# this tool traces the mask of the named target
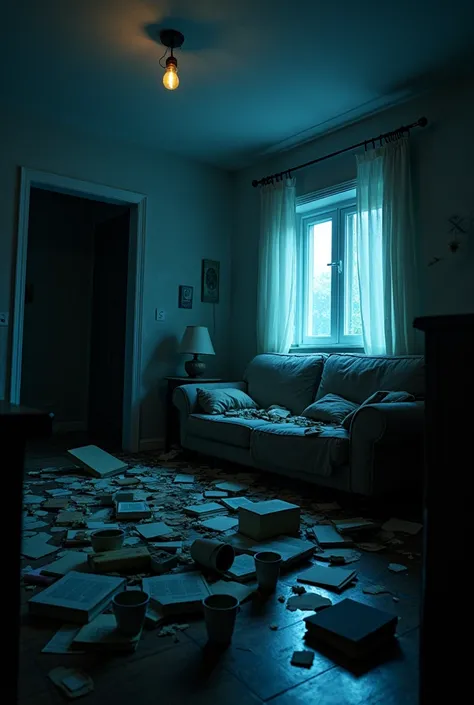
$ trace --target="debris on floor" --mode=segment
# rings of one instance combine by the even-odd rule
[[[305,594],[292,596],[288,600],[286,604],[286,608],[291,611],[301,610],[304,611],[316,611],[332,605],[332,601],[331,600],[313,592],[306,592]]]
[[[310,668],[313,663],[315,654],[311,651],[303,650],[305,651],[295,651],[292,656],[291,663],[292,665],[305,667]]]
[[[415,562],[420,554],[406,543],[422,529],[421,524],[392,518],[384,523],[360,519],[358,511],[344,511],[337,501],[315,501],[313,488],[299,491],[283,488],[258,472],[233,472],[181,460],[179,451],[173,450],[158,456],[110,456],[117,470],[110,474],[94,474],[93,470],[77,466],[51,467],[29,471],[25,479],[22,545],[22,557],[31,561],[22,568],[21,582],[24,589],[35,591],[35,596],[73,570],[85,591],[95,589],[85,576],[102,578],[104,573],[125,585],[127,590],[139,591],[160,575],[170,584],[176,577],[183,588],[185,575],[197,571],[189,547],[196,538],[209,538],[232,545],[236,553],[252,562],[256,542],[238,534],[238,506],[276,498],[301,507],[301,531],[292,537],[280,536],[272,539],[273,547],[263,549],[285,553],[281,572],[296,568],[303,562],[334,577],[342,569],[334,566],[360,561],[363,576],[364,552],[385,552],[395,559],[397,553]],[[313,612],[332,606],[331,600],[316,592],[307,591],[304,585],[287,583],[291,588],[290,598],[280,593],[288,588],[281,585],[278,593],[264,599],[272,602],[269,630],[276,632],[285,609]],[[146,611],[145,630],[138,639],[169,636],[174,642],[189,625],[169,622],[181,618],[181,613],[168,614],[153,594]],[[209,594],[231,594],[241,602],[255,600],[256,576],[252,574],[245,585],[229,580],[232,575],[205,572],[199,575]],[[60,668],[51,670],[50,677],[68,698],[80,697],[94,688],[91,678],[81,670]],[[44,646],[43,653],[69,654],[79,626],[64,624]],[[90,546],[93,531],[120,529],[122,544],[116,549],[98,553]],[[312,528],[323,525],[329,528],[351,547],[320,549]],[[291,663],[296,666],[311,667],[314,657],[313,651],[295,651]],[[372,596],[392,592],[382,584],[363,584],[362,592]],[[405,572],[407,567],[382,556],[376,558],[392,572]],[[351,534],[348,522],[364,525],[364,541],[360,541],[360,533]],[[101,607],[103,613],[112,616],[110,597]]]
[[[375,584],[371,584],[363,587],[363,592],[366,594],[371,594],[375,595],[390,592],[390,590],[384,586],[382,585]]]
[[[62,667],[60,666],[51,670],[48,675],[52,681],[68,698],[73,699],[81,697],[94,690],[94,684],[91,678],[83,671],[78,669]]]
[[[391,572],[398,573],[403,572],[407,570],[407,566],[403,565],[404,564],[393,563],[389,563],[388,568]]]

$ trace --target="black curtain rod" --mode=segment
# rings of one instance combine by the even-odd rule
[[[355,149],[364,146],[371,144],[375,147],[375,142],[384,140],[389,141],[394,138],[399,138],[403,133],[408,132],[413,128],[418,127],[425,127],[428,123],[427,117],[422,117],[411,125],[402,126],[397,129],[366,140],[315,159],[292,168],[252,181],[252,186],[255,187],[268,184],[283,178],[285,175],[289,178],[293,172],[310,166],[314,164],[328,159],[338,155]]]

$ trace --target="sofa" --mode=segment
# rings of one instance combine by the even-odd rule
[[[406,494],[420,487],[423,466],[424,386],[424,361],[422,356],[389,357],[345,354],[262,354],[255,357],[248,366],[242,381],[188,384],[174,389],[173,402],[179,411],[181,444],[184,449],[344,491],[371,497],[401,491]],[[308,435],[304,428],[292,423],[277,424],[260,419],[233,418],[223,414],[212,415],[203,413],[198,401],[198,388],[214,389],[230,388],[244,390],[263,410],[275,405],[289,409],[292,415],[299,416],[309,405],[330,395],[336,395],[353,403],[355,407],[349,429],[339,425],[327,425],[320,434]],[[406,392],[412,400],[393,403],[363,403],[378,390]]]

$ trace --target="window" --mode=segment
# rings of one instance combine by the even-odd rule
[[[296,328],[296,345],[339,347],[362,346],[362,328],[357,263],[356,208],[355,187],[338,191],[314,200],[307,200],[297,206],[298,226],[298,261],[297,276],[298,282]]]

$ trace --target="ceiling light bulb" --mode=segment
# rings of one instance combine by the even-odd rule
[[[175,90],[179,85],[179,79],[177,71],[177,66],[173,63],[167,61],[166,71],[163,76],[163,84],[166,89],[171,90]]]

